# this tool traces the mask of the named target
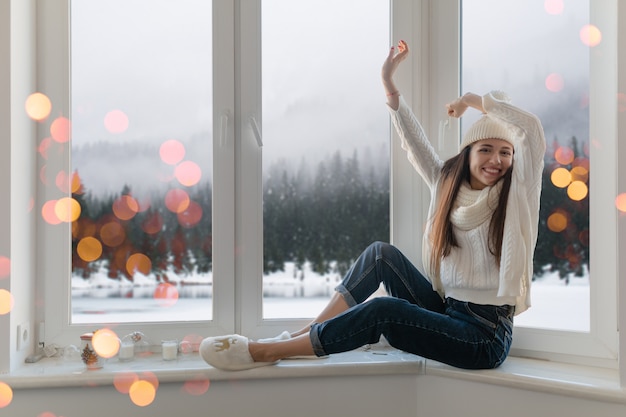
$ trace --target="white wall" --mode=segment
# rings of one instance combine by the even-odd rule
[[[531,416],[612,417],[626,415],[626,404],[606,403],[564,396],[508,388],[427,375],[397,375],[393,376],[323,377],[258,380],[237,380],[213,382],[203,396],[193,396],[182,391],[182,383],[161,384],[154,402],[146,407],[139,407],[132,404],[128,396],[118,392],[111,386],[101,387],[29,389],[15,391],[13,402],[4,409],[0,409],[0,416],[37,416],[46,411],[65,417],[159,416],[282,417],[356,416],[361,417],[409,417],[492,416],[525,417]]]

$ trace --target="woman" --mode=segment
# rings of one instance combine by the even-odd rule
[[[394,84],[393,73],[410,52],[405,42],[400,40],[397,51],[392,47],[382,69],[382,79],[391,116],[409,160],[431,190],[431,201],[423,241],[424,275],[394,246],[379,242],[369,245],[348,272],[327,306],[310,325],[296,332],[254,342],[238,335],[205,338],[200,347],[200,353],[204,360],[218,369],[238,370],[273,364],[284,358],[306,355],[322,356],[352,350],[364,345],[378,342],[382,334],[391,345],[401,350],[462,368],[473,369],[496,368],[507,358],[512,339],[513,317],[530,307],[529,293],[537,232],[545,140],[541,124],[537,117],[510,104],[502,92],[492,92],[482,97],[469,93],[446,105],[450,117],[461,117],[470,106],[484,114],[465,134],[459,155],[443,162],[428,141],[419,123]],[[381,284],[385,286],[389,296],[367,299]]]

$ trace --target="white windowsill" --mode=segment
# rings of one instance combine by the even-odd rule
[[[584,366],[513,357],[509,357],[501,367],[493,370],[468,371],[452,367],[384,346],[373,345],[371,349],[360,349],[319,359],[284,360],[276,365],[235,372],[220,371],[209,366],[195,354],[183,356],[174,361],[163,361],[159,354],[122,363],[115,358],[108,360],[101,370],[86,370],[81,362],[67,362],[60,359],[45,359],[35,364],[26,364],[19,369],[7,375],[0,375],[0,380],[8,384],[14,389],[23,389],[83,386],[111,385],[116,375],[127,372],[153,372],[161,383],[185,381],[194,378],[207,378],[212,381],[241,379],[273,379],[307,377],[352,376],[356,375],[369,376],[402,374],[429,375],[507,387],[609,402],[626,403],[626,388],[621,388],[617,370]]]

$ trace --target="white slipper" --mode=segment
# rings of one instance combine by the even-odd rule
[[[285,330],[280,334],[276,336],[270,338],[266,338],[258,339],[257,342],[264,343],[270,343],[282,341],[291,339],[291,334]],[[294,360],[299,359],[305,359],[309,360],[320,359],[324,359],[328,357],[328,355],[319,357],[315,355],[298,355],[284,358],[285,360],[294,359]]]
[[[287,331],[286,330],[277,336],[272,337],[268,338],[262,338],[257,340],[257,342],[262,343],[270,343],[284,340],[288,340],[291,339],[291,334]]]
[[[238,335],[226,335],[228,336],[210,337],[206,338],[200,343],[199,352],[202,358],[210,365],[218,369],[232,371],[243,370],[272,365],[278,362],[255,362],[249,352],[248,347],[248,338]]]

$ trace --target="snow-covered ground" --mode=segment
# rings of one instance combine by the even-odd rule
[[[192,276],[177,275],[168,270],[168,277],[173,286],[160,297],[155,298],[155,277],[136,273],[133,282],[112,280],[107,277],[105,271],[100,271],[87,281],[77,277],[72,278],[72,322],[77,323],[104,323],[210,320],[212,309],[212,274],[196,274]],[[515,318],[515,324],[519,326],[578,331],[588,331],[590,323],[589,314],[589,278],[571,278],[569,286],[554,274],[545,276],[532,283],[532,308]],[[294,312],[301,318],[312,318],[323,308],[341,277],[335,273],[321,275],[314,273],[307,267],[302,271],[296,270],[293,264],[288,264],[284,271],[270,274],[264,277],[264,318],[294,317]]]

